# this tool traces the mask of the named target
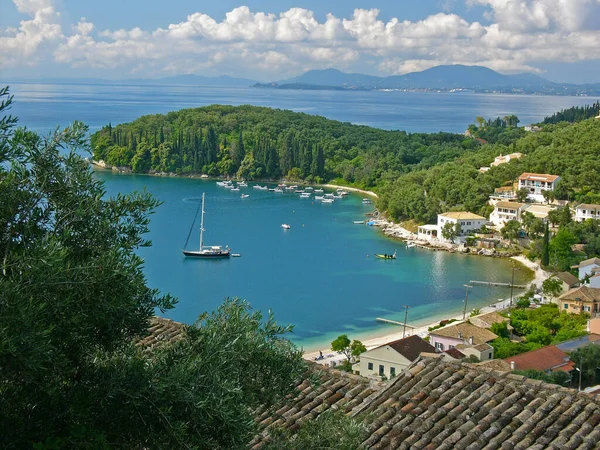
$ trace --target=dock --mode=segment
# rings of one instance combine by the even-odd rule
[[[527,289],[527,285],[520,285],[508,283],[495,282],[483,281],[472,280],[468,283],[472,285],[477,285],[493,287],[511,287],[519,289]]]
[[[382,318],[376,318],[376,321],[384,323],[402,326],[406,326],[408,328],[414,329],[418,327],[416,327],[408,324],[405,325],[404,322],[400,322],[388,319]]]

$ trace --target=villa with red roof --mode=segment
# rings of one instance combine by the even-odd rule
[[[544,191],[554,191],[560,179],[560,176],[548,174],[524,173],[520,175],[518,182],[518,189],[526,188],[529,191],[528,198],[542,203],[545,200],[543,195]]]

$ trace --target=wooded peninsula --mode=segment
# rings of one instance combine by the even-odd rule
[[[557,199],[593,203],[600,202],[600,164],[597,157],[600,147],[600,121],[592,118],[597,112],[597,103],[590,108],[566,110],[547,118],[546,122],[555,122],[559,119],[579,122],[544,123],[536,132],[526,132],[515,115],[494,119],[477,118],[465,134],[441,133],[429,134],[389,131],[330,120],[323,117],[264,107],[216,105],[142,117],[130,123],[104,127],[92,136],[93,159],[112,166],[129,168],[136,173],[174,173],[183,175],[202,174],[250,180],[285,179],[310,183],[332,182],[376,191],[380,196],[377,206],[392,219],[413,219],[421,224],[433,221],[438,213],[453,210],[466,210],[487,216],[492,208],[487,201],[496,188],[512,184],[522,172],[560,173],[562,180],[555,194]],[[528,156],[481,172],[480,167],[489,165],[497,155],[519,152]]]

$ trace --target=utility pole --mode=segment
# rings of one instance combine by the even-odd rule
[[[404,327],[403,328],[403,339],[405,336],[405,334],[407,322],[407,316],[409,307],[408,305],[404,305],[405,309]]]
[[[470,285],[465,285],[467,284],[463,285],[466,287],[466,293],[464,305],[463,316],[463,322],[466,318],[466,313],[467,309],[468,297],[469,289],[473,287]]]
[[[583,362],[583,358],[580,359],[579,376],[579,384],[578,391],[581,392],[582,382],[582,376]]]
[[[513,262],[512,268],[511,287],[510,301],[509,308],[512,308],[513,300],[514,279],[514,275],[516,267],[514,263]]]

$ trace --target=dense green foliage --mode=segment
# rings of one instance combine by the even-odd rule
[[[85,148],[86,127],[79,123],[44,138],[22,129],[14,129],[15,121],[7,116],[0,120],[0,431],[3,449],[30,448],[50,449],[89,448],[217,449],[244,448],[257,429],[251,411],[260,405],[269,406],[292,392],[305,368],[300,351],[281,336],[291,328],[278,326],[271,316],[264,318],[239,299],[228,301],[213,314],[203,315],[180,342],[145,352],[134,344],[136,337],[146,334],[155,310],[173,308],[175,300],[147,287],[137,248],[151,244],[142,237],[147,230],[149,215],[158,204],[147,192],[108,198],[102,183],[95,180],[86,162],[72,150]],[[0,112],[11,106],[6,90],[1,90]]]
[[[567,373],[562,371],[558,371],[547,374],[545,372],[532,369],[528,370],[519,370],[513,371],[513,374],[526,376],[527,378],[541,380],[545,382],[562,386],[566,386],[571,380],[570,375]]]
[[[514,334],[524,338],[524,342],[512,342],[504,331],[497,329],[499,337],[490,343],[495,348],[495,357],[502,359],[549,345],[558,343],[585,335],[588,315],[584,314],[570,314],[564,311],[561,312],[556,304],[546,304],[534,309],[524,308],[511,310],[510,321]]]
[[[134,172],[203,173],[214,176],[218,175],[233,176],[246,179],[276,179],[283,177],[316,181],[341,177],[348,182],[363,186],[374,186],[385,173],[404,173],[417,163],[429,165],[451,159],[476,144],[463,136],[448,133],[428,134],[409,134],[399,131],[388,131],[329,120],[322,117],[282,110],[251,106],[232,106],[214,105],[201,108],[183,110],[162,115],[144,116],[131,123],[114,126],[108,125],[92,136],[92,146],[95,160],[103,160],[110,165],[131,167]]]
[[[483,215],[489,215],[488,197],[496,188],[513,184],[522,172],[559,174],[562,180],[555,194],[557,198],[590,203],[600,202],[600,165],[597,156],[600,151],[600,121],[591,119],[575,124],[545,125],[542,131],[527,134],[517,126],[519,119],[515,116],[485,120],[479,117],[469,128],[470,137],[448,133],[428,134],[409,134],[399,131],[386,131],[289,111],[249,106],[213,106],[142,117],[131,123],[105,127],[91,137],[95,160],[103,160],[110,165],[131,167],[136,172],[204,173],[215,176],[222,175],[248,179],[277,179],[281,177],[317,182],[334,179],[361,187],[376,188],[381,195],[377,206],[395,219],[413,219],[421,223],[434,221],[437,213],[450,210],[467,210]],[[524,153],[525,157],[494,167],[482,173],[479,168],[490,164],[496,156],[513,152]]]
[[[378,190],[381,196],[377,206],[394,218],[412,218],[420,222],[434,223],[437,213],[447,210],[466,210],[486,216],[493,210],[488,203],[489,197],[496,188],[513,184],[523,172],[559,174],[562,179],[556,191],[556,198],[575,202],[600,203],[600,159],[600,121],[592,119],[575,124],[546,125],[541,132],[527,134],[509,145],[493,144],[483,146],[472,152],[465,152],[449,162],[442,162],[432,167],[423,169],[418,165],[409,173],[386,178]],[[524,153],[525,157],[491,168],[486,172],[480,172],[479,168],[490,164],[496,155],[514,152]]]
[[[600,114],[600,102],[597,101],[591,105],[576,106],[566,109],[564,109],[559,112],[555,113],[551,116],[544,118],[543,123],[546,124],[556,124],[560,122],[568,122],[572,123],[596,117]]]
[[[360,450],[365,448],[362,443],[368,435],[366,427],[357,419],[345,416],[342,411],[328,410],[323,413],[314,420],[307,421],[295,434],[289,432],[271,433],[273,440],[266,446],[264,450],[324,450],[328,449],[343,450]]]
[[[360,356],[360,354],[367,351],[365,346],[361,341],[357,340],[350,341],[350,340],[346,334],[338,336],[335,340],[331,342],[331,346],[332,350],[343,353],[346,357],[348,362],[352,362],[353,361]]]
[[[600,346],[594,344],[590,344],[575,351],[570,355],[570,359],[576,363],[578,368],[582,369],[582,377],[590,384],[597,384],[600,380]]]

